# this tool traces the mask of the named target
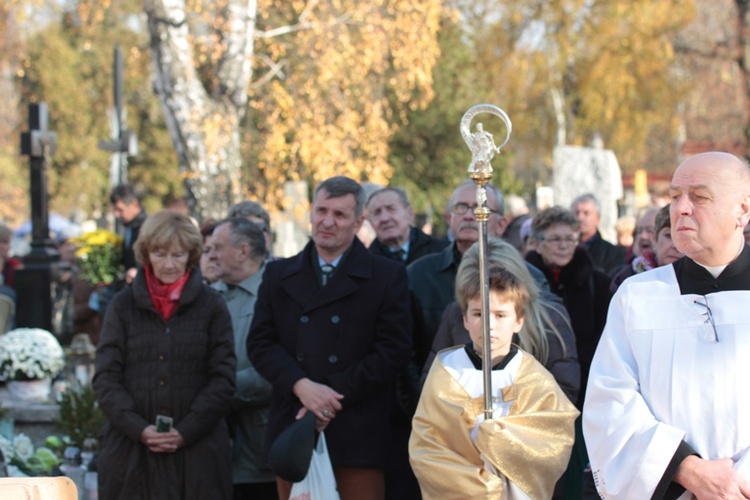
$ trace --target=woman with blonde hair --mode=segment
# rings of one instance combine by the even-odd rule
[[[501,239],[489,239],[487,250],[489,266],[495,265],[505,268],[522,282],[529,291],[530,299],[525,308],[525,320],[517,340],[519,346],[537,359],[553,376],[571,402],[576,402],[580,388],[580,373],[576,353],[575,341],[567,312],[562,304],[549,292],[541,292],[531,275],[524,260],[513,246]],[[431,352],[424,367],[424,375],[428,371],[437,352],[448,347],[467,343],[470,339],[468,331],[464,328],[461,304],[454,302],[447,307],[433,343]],[[470,270],[479,271],[479,251],[476,242],[463,256],[456,279],[455,287],[458,291],[465,287],[464,281],[473,274]]]
[[[163,211],[148,218],[144,223],[134,249],[139,267],[134,282],[115,296],[107,310],[95,360],[96,372],[93,384],[99,404],[107,419],[102,435],[98,462],[100,498],[107,499],[231,498],[232,488],[229,437],[224,418],[232,402],[235,386],[235,358],[231,320],[225,302],[219,294],[203,283],[198,266],[202,251],[202,237],[190,219],[179,213]]]

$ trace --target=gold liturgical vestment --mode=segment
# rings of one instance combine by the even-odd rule
[[[493,392],[500,407],[489,421],[483,421],[483,396],[472,397],[456,376],[456,371],[445,365],[461,359],[463,346],[442,351],[436,358],[428,375],[413,422],[413,428],[409,445],[410,461],[425,499],[502,499],[527,496],[535,500],[551,498],[555,484],[567,467],[574,439],[574,422],[579,413],[561,390],[550,373],[530,355],[520,350],[516,355],[521,360],[509,363],[505,370],[513,370],[505,375],[505,387],[496,387],[493,370]],[[482,371],[463,366],[462,371],[470,377],[482,377]]]

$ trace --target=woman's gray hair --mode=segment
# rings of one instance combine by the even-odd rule
[[[579,227],[579,222],[576,216],[571,211],[559,206],[553,206],[538,213],[533,219],[531,226],[531,234],[532,238],[539,240],[543,239],[545,231],[555,224],[564,224],[569,226],[574,231],[578,231]]]

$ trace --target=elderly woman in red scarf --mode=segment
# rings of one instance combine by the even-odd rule
[[[229,438],[223,417],[230,406],[234,391],[235,360],[231,320],[222,297],[203,283],[198,266],[202,251],[202,237],[188,217],[174,212],[162,211],[146,219],[134,248],[140,268],[133,283],[115,296],[106,313],[96,357],[96,373],[93,384],[99,404],[107,418],[102,435],[98,465],[100,499],[144,499],[231,498],[232,489]]]

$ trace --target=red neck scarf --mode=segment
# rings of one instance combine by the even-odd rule
[[[153,273],[151,265],[145,267],[146,284],[155,310],[162,316],[165,321],[169,319],[178,307],[180,298],[184,288],[191,274],[190,269],[180,278],[171,284],[163,284]]]

